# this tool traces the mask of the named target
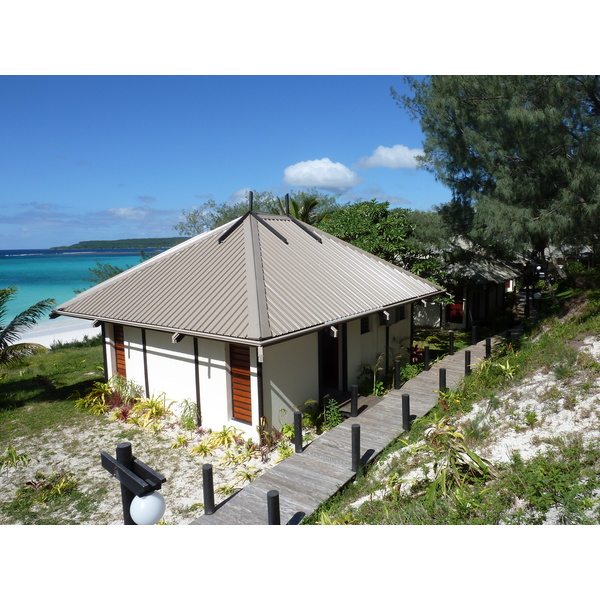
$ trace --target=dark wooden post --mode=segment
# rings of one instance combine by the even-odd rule
[[[122,442],[116,448],[116,460],[129,470],[133,471],[133,461],[132,446],[130,442]],[[121,484],[121,494],[123,511],[124,523],[126,525],[136,525],[135,521],[131,518],[130,511],[130,505],[136,495],[125,486],[126,485]]]
[[[471,351],[466,349],[465,354],[465,374],[466,376],[470,374],[471,372]]]
[[[294,429],[295,451],[297,453],[302,453],[302,413],[297,410],[294,413]]]
[[[402,409],[403,431],[410,431],[410,401],[409,394],[402,394]]]
[[[424,371],[428,371],[430,367],[429,362],[429,346],[425,346],[424,351]]]
[[[471,345],[475,345],[477,342],[477,330],[476,326],[472,326],[471,331]]]
[[[395,390],[396,389],[400,389],[400,361],[395,359],[394,385]]]
[[[455,350],[454,345],[455,347],[455,341],[454,339],[455,333],[452,329],[449,333],[449,353],[451,356],[454,355]]]
[[[213,470],[212,464],[204,464],[202,467],[203,487],[204,509],[205,514],[211,515],[215,512],[214,497]]]
[[[352,451],[352,471],[356,472],[358,471],[360,456],[360,424],[354,423],[351,427]]]
[[[275,490],[270,490],[267,494],[268,525],[280,525],[280,513],[279,496],[279,492]]]
[[[358,413],[358,385],[354,384],[351,387],[351,417],[357,417]]]
[[[491,355],[491,338],[487,337],[489,338],[486,338],[485,347],[485,358],[488,359]]]
[[[447,389],[446,380],[446,369],[444,368],[440,368],[439,371],[439,388],[440,392],[442,392]]]

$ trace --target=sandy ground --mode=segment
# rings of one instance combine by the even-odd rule
[[[478,454],[496,466],[508,463],[516,452],[526,461],[553,448],[553,440],[560,436],[566,440],[579,438],[585,443],[600,444],[600,374],[593,377],[575,372],[574,376],[564,380],[558,379],[554,373],[539,368],[523,381],[510,387],[493,401],[489,399],[478,403],[471,412],[456,421],[456,425],[466,431],[488,426],[490,432],[487,438],[478,444],[476,450]],[[394,458],[409,455],[415,451],[416,444],[404,448],[390,455],[378,465],[373,477],[383,481],[393,472]],[[403,483],[399,491],[409,494],[413,485],[420,480],[425,481],[431,479],[432,462],[425,471],[423,465],[403,475]],[[600,338],[589,336],[582,341],[578,351],[580,356],[600,362]],[[561,510],[558,506],[548,511],[543,524],[551,525],[561,523]],[[375,493],[353,502],[351,506],[355,508],[372,499],[384,497],[389,490],[384,486]],[[600,488],[593,494],[600,499]]]
[[[71,318],[62,316],[52,320],[48,319],[42,320],[21,335],[20,340],[24,342],[37,343],[45,346],[49,348],[53,343],[59,342],[66,343],[74,341],[81,341],[85,336],[94,337],[100,333],[100,328],[94,328],[91,320]]]

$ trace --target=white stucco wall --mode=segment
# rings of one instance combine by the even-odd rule
[[[229,422],[231,413],[231,402],[230,383],[228,365],[228,345],[223,342],[198,337],[198,359],[199,369],[201,414],[203,427],[214,429],[220,429]]]
[[[142,330],[139,328],[125,326],[123,329],[124,335],[125,358],[127,379],[134,382],[139,385],[145,390],[145,382],[143,357]]]
[[[361,378],[360,374],[364,365],[374,365],[380,353],[385,353],[379,366],[385,370],[386,360],[386,325],[380,325],[379,315],[370,315],[370,332],[361,334],[361,326],[360,319],[349,322],[347,328],[348,379],[347,383],[348,389],[354,384],[358,383]],[[410,343],[411,329],[411,305],[405,305],[405,318],[389,326],[389,344],[390,352],[388,360],[389,369],[393,368],[393,354],[400,353],[404,358],[408,356],[407,350],[401,350]]]
[[[146,330],[146,357],[148,373],[148,379],[150,396],[157,396],[164,392],[169,400],[179,403],[186,399],[195,403],[195,372],[193,338],[186,336],[177,343],[172,343],[172,334],[158,331]]]
[[[318,400],[319,385],[318,376],[319,372],[318,355],[318,333],[313,333],[281,343],[268,346],[264,348],[263,377],[263,400],[265,416],[269,426],[278,428],[280,422],[293,423],[293,412],[308,399]]]

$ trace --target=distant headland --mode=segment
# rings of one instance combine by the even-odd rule
[[[111,240],[96,240],[79,242],[74,245],[53,247],[49,250],[107,250],[130,249],[138,249],[140,250],[147,249],[170,248],[190,238],[187,237],[173,237],[169,238],[144,238]]]

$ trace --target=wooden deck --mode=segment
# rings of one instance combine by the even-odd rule
[[[192,525],[264,525],[268,523],[267,493],[272,490],[279,492],[281,524],[297,524],[305,517],[313,513],[321,503],[331,497],[342,487],[357,475],[352,469],[352,441],[351,428],[354,423],[360,423],[360,447],[361,465],[373,460],[403,431],[402,394],[409,394],[411,418],[424,416],[438,401],[439,373],[441,368],[446,369],[446,387],[451,389],[457,386],[465,373],[465,349],[445,358],[406,383],[401,389],[392,391],[381,398],[359,398],[358,416],[346,420],[305,447],[302,453],[297,453],[281,462],[218,506],[212,515],[201,515]],[[471,352],[471,363],[474,367],[480,359],[485,359],[486,344],[484,340],[466,349]]]

